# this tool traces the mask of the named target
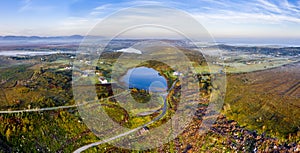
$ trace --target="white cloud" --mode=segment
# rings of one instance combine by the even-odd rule
[[[139,1],[131,1],[123,3],[122,5],[129,7],[129,6],[144,5],[165,5],[166,3],[167,2],[159,1],[155,1],[145,0],[141,0]]]
[[[106,5],[102,5],[95,8],[92,10],[96,10],[97,11],[106,9],[110,6],[112,5],[110,4],[104,4]]]
[[[266,0],[258,0],[243,2],[243,3],[228,1],[222,1],[224,2],[217,1],[201,0],[201,2],[206,2],[206,5],[201,6],[203,9],[192,9],[191,15],[204,25],[208,26],[208,29],[211,30],[214,35],[231,35],[238,35],[238,33],[248,35],[256,35],[263,32],[268,34],[268,25],[270,28],[269,33],[273,35],[281,35],[283,34],[278,32],[281,31],[282,25],[296,24],[300,24],[300,18],[296,15],[290,15],[297,10],[295,10],[294,5],[290,4],[286,1],[284,5],[280,4],[272,3]],[[112,12],[112,10],[116,10],[123,7],[141,4],[154,4],[159,5],[166,4],[169,2],[141,1],[132,1],[116,5],[117,4],[109,4],[98,6],[91,10],[89,16],[81,18],[74,18],[64,21],[62,29],[72,29],[74,31],[87,31],[93,28],[95,24],[102,20],[96,17],[96,16],[102,13]],[[110,31],[111,30],[120,28],[120,25],[124,25],[138,21],[169,23],[174,24],[174,20],[181,23],[186,21],[181,21],[176,15],[172,17],[162,10],[158,17],[152,14],[152,12],[146,9],[132,9],[132,12],[125,14],[121,17],[119,17],[115,20],[111,20],[111,25],[106,25],[107,30],[99,33],[99,35],[109,35]],[[136,30],[140,33],[151,35],[155,33],[157,29],[148,29],[143,32],[140,30]],[[190,32],[191,32],[198,27],[191,27]],[[132,34],[137,36],[137,32]],[[294,33],[289,32],[290,36]],[[187,22],[185,26],[189,26]],[[300,33],[295,32],[295,35]],[[176,5],[174,3],[169,5]],[[176,4],[177,6],[182,4]]]
[[[194,14],[192,15],[194,16],[201,20],[203,20],[209,22],[215,22],[216,20],[218,21],[234,23],[250,23],[271,24],[281,24],[287,21],[288,22],[300,23],[300,18],[293,17],[291,16],[270,14],[256,13],[238,13],[231,11],[221,11],[224,13],[220,14],[219,13],[213,14],[208,14],[204,13]]]
[[[273,35],[283,35],[281,28],[286,28],[286,35],[292,35],[294,36],[300,33],[295,27],[300,27],[300,1],[292,3],[286,0],[277,1],[263,0],[236,1],[226,0],[222,1],[214,0],[207,0],[189,1],[190,3],[171,1],[151,1],[145,0],[139,1],[135,0],[122,3],[113,3],[97,6],[92,9],[86,14],[79,17],[70,17],[58,20],[46,27],[49,30],[39,29],[42,31],[36,33],[49,33],[53,35],[57,35],[80,34],[84,35],[103,19],[108,15],[121,9],[141,5],[150,5],[167,6],[177,8],[181,8],[188,12],[211,31],[215,35],[234,35],[239,33],[247,35],[255,35],[261,33],[269,33]],[[119,25],[131,23],[137,21],[149,21],[176,24],[172,21],[183,22],[179,18],[171,17],[162,10],[156,17],[149,11],[141,9],[132,10],[132,12],[116,19],[115,21],[110,21],[114,24],[107,25],[107,31],[103,31],[98,35],[109,34],[111,30],[119,28]],[[19,9],[19,12],[30,11],[36,11],[38,12],[53,9],[53,6],[39,6],[31,0],[23,0]],[[138,31],[143,34],[154,35],[156,31],[153,29],[148,29],[146,32]],[[198,27],[193,27],[189,30],[191,31]],[[10,31],[7,27],[6,31]],[[12,31],[9,33],[13,33],[16,31]]]
[[[97,16],[106,12],[107,12],[108,9],[111,10],[110,8],[113,8],[112,4],[104,4],[106,5],[102,5],[94,8],[89,14],[89,15],[93,16]]]
[[[200,0],[201,2],[206,3],[214,4],[222,6],[226,6],[226,7],[230,6],[230,2],[226,1],[211,0],[210,0]]]
[[[68,35],[77,34],[86,35],[90,29],[91,29],[98,23],[103,19],[99,18],[92,18],[74,17],[70,17],[66,19],[59,22],[57,26],[52,28],[52,31],[55,33],[60,33],[60,35]]]
[[[287,11],[286,12],[290,11],[290,13],[294,13],[299,14],[300,13],[300,9],[299,6],[294,5],[290,3],[286,0],[282,0],[281,3],[282,7],[283,5],[285,9],[286,8]]]
[[[33,0],[26,0],[22,1],[23,5],[20,7],[19,12],[22,12],[29,9],[31,5],[32,1]]]
[[[290,22],[299,24],[300,14],[295,12],[300,11],[293,5],[292,5],[285,0],[283,0],[284,5],[282,4],[278,4],[272,3],[266,0],[258,0],[254,1],[249,1],[241,3],[235,3],[231,1],[224,1],[222,2],[232,6],[228,8],[224,7],[219,7],[214,5],[214,7],[210,6],[207,13],[202,10],[197,11],[199,12],[193,12],[194,15],[200,17],[206,21],[215,22],[214,20],[226,20],[226,22],[239,23],[246,23],[277,24],[275,23],[281,24],[286,22]],[[213,0],[211,3],[215,3]],[[205,0],[203,1],[209,1]]]
[[[21,13],[27,11],[33,11],[40,12],[47,11],[51,10],[55,8],[54,6],[48,6],[44,5],[40,6],[38,5],[34,5],[33,0],[24,0],[23,2],[22,0],[22,5],[19,9],[18,11]]]
[[[261,7],[266,10],[269,11],[278,13],[282,13],[282,12],[281,8],[280,10],[278,6],[266,0],[259,0],[256,2],[258,2],[257,6]]]

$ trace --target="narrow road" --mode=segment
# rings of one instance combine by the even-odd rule
[[[151,121],[145,124],[133,129],[121,134],[115,136],[110,138],[93,143],[83,146],[74,151],[74,153],[79,153],[88,149],[92,147],[100,145],[114,140],[130,134],[139,130],[151,124],[160,119],[166,114],[167,110],[167,98],[166,98],[169,92],[170,91],[174,88],[175,84],[179,81],[177,80],[175,80],[172,85],[170,89],[165,93],[160,94],[164,100],[163,112],[157,117]]]
[[[18,110],[4,111],[0,111],[0,114],[6,114],[19,113],[30,112],[34,112],[47,111],[60,109],[73,108],[79,106],[77,105],[71,105],[67,106],[63,106],[53,107],[46,108],[34,109]]]
[[[0,111],[0,114],[7,114],[18,113],[33,112],[48,111],[60,109],[74,108],[77,107],[89,104],[92,104],[98,102],[98,100],[92,100],[94,101],[90,101],[77,105],[78,104],[66,106],[59,106],[55,107],[41,108],[28,109],[20,110],[14,110]],[[119,94],[109,97],[102,99],[103,100],[112,98],[123,95],[124,94],[129,94],[129,92],[125,92],[127,91],[123,92]]]
[[[165,114],[167,109],[167,105],[166,98],[164,98],[164,103],[163,112],[157,117],[153,120],[145,124],[133,129],[121,134],[115,136],[104,140],[100,141],[90,144],[83,146],[74,151],[74,153],[79,153],[88,149],[92,147],[97,146],[101,144],[109,142],[122,137],[128,135],[141,129],[145,127],[162,118]]]
[[[170,90],[171,91],[173,89],[178,80],[175,80],[172,85],[170,89],[165,93],[160,94],[164,100],[163,112],[157,117],[151,121],[147,123],[136,128],[126,132],[118,135],[111,138],[107,139],[101,141],[86,145],[74,151],[76,153],[78,153],[88,149],[89,148],[105,143],[106,143],[124,136],[128,135],[141,129],[151,124],[160,119],[164,116],[167,111],[167,98],[166,98]],[[19,113],[32,112],[49,111],[53,110],[62,109],[73,108],[81,106],[88,104],[91,104],[92,100],[91,102],[81,103],[83,104],[77,105],[62,106],[54,107],[42,108],[34,109],[18,110],[4,111],[0,111],[0,114],[6,114]],[[125,94],[123,93],[128,94],[128,92],[124,92],[110,97],[104,98],[107,99],[119,96]]]

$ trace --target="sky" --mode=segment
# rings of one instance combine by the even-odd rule
[[[268,38],[279,39],[286,38],[300,40],[300,0],[224,0],[220,1],[216,0],[186,0],[182,1],[170,0],[161,0],[157,1],[143,0],[124,1],[122,0],[71,0],[67,1],[55,0],[48,1],[38,0],[2,0],[0,3],[0,35],[5,36],[5,35],[44,36],[58,36],[73,35],[77,34],[81,35],[85,35],[98,24],[110,17],[110,15],[123,9],[136,6],[145,5],[164,6],[180,10],[187,13],[200,23],[213,37],[220,38]],[[151,12],[145,13],[138,12],[142,10],[137,10],[123,18],[122,22],[134,22],[137,20],[144,20],[153,19],[154,15]],[[163,21],[167,19],[171,20],[173,18],[168,18],[162,9],[159,18]],[[123,24],[119,22],[112,22],[111,28],[118,28],[117,24]],[[198,27],[191,27],[190,30],[196,30]],[[110,28],[101,34],[109,33]]]

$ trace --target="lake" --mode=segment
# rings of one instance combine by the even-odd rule
[[[138,68],[133,68],[128,70],[126,74],[121,78],[121,82],[125,83],[125,85],[129,88],[133,88],[142,89],[154,92],[160,92],[167,91],[167,81],[159,72],[152,68],[144,67],[136,67]]]

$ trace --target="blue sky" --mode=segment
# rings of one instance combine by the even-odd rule
[[[148,4],[166,6],[179,9],[187,12],[204,26],[212,36],[219,38],[237,38],[241,37],[246,38],[289,38],[300,39],[300,0],[224,0],[220,1],[214,0],[199,0],[171,1],[159,0],[161,1],[139,0],[134,1],[112,0],[71,0],[67,1],[55,0],[48,1],[40,0],[2,0],[0,3],[0,35],[24,35],[28,36],[33,35],[46,36],[69,35],[77,34],[84,35],[98,23],[111,14],[121,9],[135,6]]]

